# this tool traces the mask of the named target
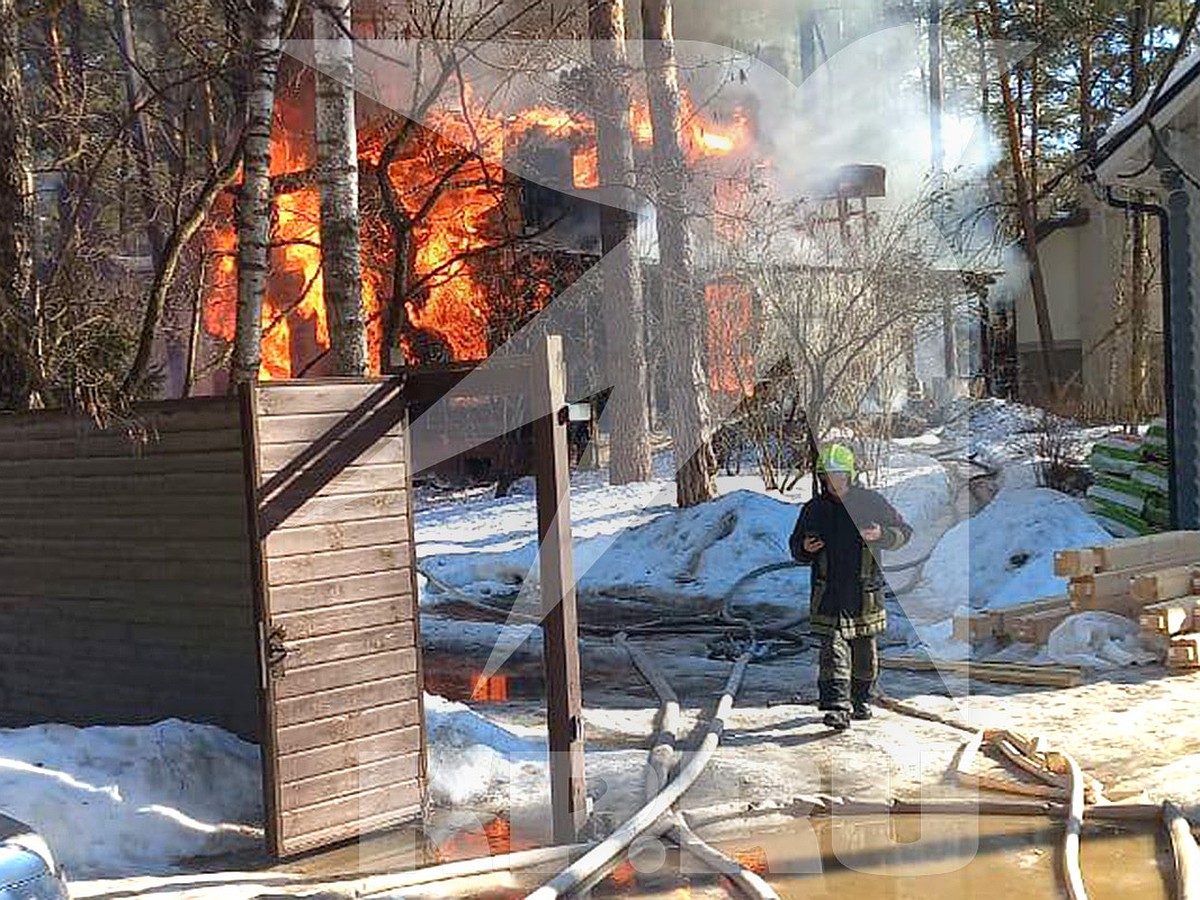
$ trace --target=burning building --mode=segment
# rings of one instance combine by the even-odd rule
[[[599,205],[589,194],[599,187],[594,124],[588,117],[552,106],[534,106],[509,115],[494,114],[472,101],[468,91],[461,111],[436,113],[434,121],[416,126],[367,103],[360,104],[359,153],[363,290],[371,369],[480,360],[488,355],[600,258]],[[322,290],[319,199],[315,173],[312,79],[301,72],[290,77],[277,103],[271,170],[275,192],[270,270],[262,316],[262,379],[320,376],[331,371],[330,340]],[[233,191],[217,207],[208,234],[209,256],[202,323],[210,342],[220,348],[234,338],[237,292]],[[722,119],[687,108],[684,141],[690,160],[727,158],[751,145],[751,123],[740,109]],[[639,164],[647,164],[652,137],[648,109],[638,102],[630,117]],[[653,214],[639,216],[643,256],[653,257]],[[197,388],[214,394],[225,389],[224,372],[215,369]],[[510,172],[537,173],[534,179]]]

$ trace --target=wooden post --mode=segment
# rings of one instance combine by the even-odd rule
[[[569,503],[566,385],[562,338],[552,334],[534,351],[530,400],[534,409],[549,409],[552,413],[533,422],[533,455],[536,474],[540,572],[543,610],[544,659],[546,682],[554,843],[575,843],[587,818],[584,767],[584,747],[576,599],[574,580]]]

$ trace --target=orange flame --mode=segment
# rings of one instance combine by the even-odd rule
[[[705,285],[705,296],[709,321],[708,348],[710,389],[718,393],[752,395],[754,386],[754,358],[750,342],[752,334],[753,312],[752,295],[748,288],[732,280],[722,279]]]
[[[511,218],[511,185],[502,167],[506,154],[531,132],[573,143],[572,184],[576,189],[594,189],[600,184],[594,122],[561,109],[541,105],[506,117],[483,111],[465,91],[467,112],[441,112],[432,129],[420,129],[392,165],[388,173],[402,207],[414,218],[412,254],[404,307],[411,326],[443,343],[448,358],[466,361],[486,358],[495,337],[496,289],[513,289],[515,282],[499,285],[485,277],[490,250],[505,236],[504,224]],[[280,101],[271,142],[271,176],[298,175],[296,187],[276,185],[269,278],[262,311],[262,379],[298,377],[330,344],[321,273],[319,190],[302,176],[311,171],[316,157],[310,135],[282,124],[308,113],[295,102]],[[237,305],[236,234],[228,211],[225,223],[211,229],[208,243],[214,262],[210,268],[203,324],[209,333],[229,342],[234,337]],[[378,372],[383,350],[382,302],[387,291],[378,258],[389,255],[391,242],[380,222],[363,219],[363,294],[372,372]],[[751,141],[749,122],[739,110],[727,124],[696,112],[684,94],[684,144],[688,160],[732,155]],[[642,100],[632,106],[630,128],[638,145],[648,145],[654,137],[649,109]],[[363,141],[359,159],[377,164],[382,135]],[[550,298],[549,280],[532,288],[533,303],[540,309]]]
[[[471,699],[481,701],[502,702],[509,700],[508,677],[503,675],[484,676],[480,671],[471,675]]]
[[[573,170],[573,186],[577,189],[597,189],[600,184],[599,173],[598,148],[594,145],[577,150],[572,157]]]

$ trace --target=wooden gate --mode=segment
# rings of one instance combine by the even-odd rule
[[[399,380],[325,379],[319,382],[278,382],[242,388],[247,484],[254,486],[250,517],[262,694],[262,733],[268,846],[283,858],[410,820],[422,812],[426,776],[411,499],[407,476],[410,465],[405,402]]]

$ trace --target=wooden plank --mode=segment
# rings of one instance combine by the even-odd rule
[[[272,586],[306,582],[322,579],[330,579],[392,571],[397,572],[398,576],[412,563],[411,549],[405,544],[396,542],[379,546],[317,552],[276,558],[268,556],[266,561],[268,584]],[[397,594],[403,589],[399,580],[396,586]]]
[[[369,546],[387,542],[407,542],[408,526],[406,515],[400,515],[395,517],[373,518],[346,522],[339,522],[292,528],[275,529],[265,540],[265,552],[268,557],[277,559],[292,555]]]
[[[1169,636],[1184,632],[1200,629],[1200,596],[1192,595],[1186,597],[1178,598],[1145,607],[1139,621],[1143,629],[1150,632]]]
[[[286,670],[289,676],[306,668],[350,658],[356,658],[365,662],[370,656],[384,652],[413,647],[413,630],[411,622],[381,626],[354,631],[339,632],[319,637],[293,640],[290,635],[284,635],[284,642],[287,649]]]
[[[281,799],[285,809],[294,812],[331,800],[366,791],[371,791],[388,786],[413,782],[420,774],[420,752],[411,752],[403,755],[391,756],[356,767],[339,770],[299,782],[285,783],[281,786]]]
[[[991,621],[993,634],[998,637],[1008,637],[1008,624],[1011,618],[1015,618],[1052,609],[1069,609],[1072,601],[1068,595],[1043,598],[1003,608],[987,610],[987,614]]]
[[[1059,550],[1054,554],[1054,572],[1056,576],[1068,578],[1095,574],[1099,568],[1100,562],[1099,553],[1093,548]]]
[[[277,705],[277,723],[279,727],[288,727],[376,707],[399,698],[416,699],[420,687],[414,673],[339,689],[329,690],[310,695],[279,701]]]
[[[339,604],[381,599],[397,596],[399,572],[389,571],[326,581],[316,581],[272,587],[271,592],[272,610],[278,614],[335,606]]]
[[[245,606],[249,592],[249,585],[243,580],[231,580],[225,583],[199,582],[153,579],[127,580],[102,579],[85,576],[76,579],[59,577],[51,583],[48,572],[43,571],[33,575],[24,574],[3,578],[3,589],[8,594],[16,596],[34,596],[49,594],[65,599],[116,600],[130,602],[156,602],[179,605],[197,603],[218,606]]]
[[[412,726],[420,726],[419,709],[414,698],[334,716],[329,718],[277,729],[277,751],[283,758],[288,755],[356,740],[374,735]]]
[[[965,613],[957,612],[953,615],[952,633],[955,640],[972,643],[979,643],[993,636],[992,629],[992,619],[986,612],[973,611]]]
[[[260,497],[264,500],[279,493],[298,490],[306,496],[323,497],[379,491],[407,490],[407,473],[403,463],[383,464],[370,463],[343,469],[336,473],[321,471],[319,466],[308,470],[298,469],[287,478],[281,476],[265,485]]]
[[[166,560],[185,561],[193,563],[215,561],[249,564],[249,553],[244,541],[215,539],[180,539],[169,533],[154,541],[139,540],[107,535],[101,538],[62,534],[41,538],[0,534],[0,557],[36,559],[50,565],[52,560],[71,559],[77,560],[118,558],[151,562]]]
[[[531,408],[549,412],[533,422],[533,454],[536,472],[539,552],[550,759],[551,802],[554,838],[559,844],[577,841],[587,818],[579,645],[570,512],[570,479],[565,419],[559,420],[559,412],[566,408],[566,376],[561,335],[547,335],[533,356],[529,398]]]
[[[224,518],[203,518],[187,515],[186,508],[164,509],[162,514],[140,518],[119,518],[101,514],[97,514],[82,522],[79,517],[53,518],[34,517],[21,520],[19,530],[14,522],[0,519],[0,525],[6,532],[28,538],[48,538],[77,537],[85,530],[92,535],[118,535],[126,539],[155,539],[168,534],[173,541],[192,538],[199,540],[246,540],[246,522]]]
[[[1052,631],[1066,618],[1074,612],[1069,608],[1047,610],[1005,620],[1009,635],[1015,640],[1040,645],[1045,645]]]
[[[1131,597],[1144,603],[1154,603],[1192,594],[1195,567],[1188,565],[1168,568],[1155,572],[1136,576],[1131,583]]]
[[[379,389],[380,381],[359,384],[329,383],[324,381],[307,384],[292,382],[285,385],[260,385],[257,404],[260,420],[266,417],[352,411]]]
[[[229,494],[202,493],[189,495],[161,496],[130,495],[106,497],[94,497],[87,494],[73,497],[16,497],[9,495],[0,495],[0,518],[25,519],[38,519],[73,518],[81,523],[91,518],[121,519],[154,517],[184,510],[199,518],[226,518],[237,521],[242,514],[243,506],[240,496]]]
[[[394,597],[277,615],[273,617],[273,622],[284,629],[289,639],[296,640],[334,634],[345,631],[385,625],[391,625],[412,621],[415,605],[411,596],[399,595]],[[403,586],[407,589],[408,584],[406,579]]]
[[[295,464],[300,457],[310,449],[311,444],[307,442],[266,445],[260,449],[260,462],[261,484],[276,476],[280,471]],[[403,463],[405,456],[402,440],[386,440],[378,442],[354,456],[346,465],[350,467],[370,465]]]
[[[887,669],[902,669],[912,671],[928,671],[967,676],[977,680],[1006,683],[1063,687],[1077,686],[1081,681],[1081,671],[1073,667],[972,662],[957,660],[935,660],[913,657],[880,657],[880,667]]]
[[[139,404],[134,407],[128,426],[118,423],[107,429],[100,429],[92,419],[83,415],[61,411],[37,411],[26,414],[0,414],[0,442],[24,442],[34,440],[85,437],[95,434],[124,434],[129,430],[150,433],[218,430],[237,427],[237,409],[232,397],[212,397],[160,402],[156,404]]]
[[[407,807],[396,809],[374,816],[358,818],[351,822],[340,824],[321,831],[298,835],[287,839],[283,858],[296,857],[334,845],[343,844],[360,838],[419,821],[424,813],[424,803],[414,803]]]
[[[137,442],[120,435],[101,434],[75,439],[55,439],[0,442],[0,460],[55,459],[86,457],[120,457],[129,458],[235,450],[240,449],[240,434],[236,429],[186,432],[167,432],[148,442]]]
[[[397,676],[412,674],[416,671],[416,648],[380,652],[363,659],[349,659],[306,668],[271,679],[275,702]]]
[[[283,783],[294,783],[343,769],[352,769],[388,757],[404,756],[420,749],[421,741],[421,727],[413,726],[390,731],[313,750],[281,757],[278,763],[280,776]]]
[[[155,582],[190,582],[194,586],[206,586],[211,590],[238,589],[248,586],[248,572],[246,566],[239,560],[179,561],[175,560],[103,559],[40,559],[0,558],[0,581],[9,591],[11,584],[26,582],[45,585],[42,589],[27,593],[54,595],[53,585],[93,580],[130,583]]]
[[[359,520],[375,517],[393,517],[404,514],[406,507],[405,491],[382,491],[307,499],[299,508],[289,512],[274,527],[262,529],[262,535],[267,535],[277,527],[296,527]]]
[[[420,805],[420,785],[414,780],[373,790],[365,791],[306,808],[302,811],[284,811],[283,816],[283,835],[285,840],[335,828],[344,828],[348,837],[359,834],[359,821],[399,810],[407,810]]]
[[[1171,638],[1167,656],[1168,665],[1173,668],[1195,668],[1200,667],[1200,633],[1193,632],[1177,635]]]
[[[1132,567],[1161,565],[1165,561],[1175,561],[1186,562],[1190,559],[1200,561],[1200,531],[1175,531],[1123,540],[1096,548],[1100,559],[1101,571],[1110,571]]]
[[[403,437],[403,425],[395,419],[396,410],[356,416],[352,413],[335,412],[298,415],[281,415],[259,418],[259,429],[261,446],[300,443],[312,444],[326,438],[336,440],[341,431],[351,431],[356,428],[378,429],[381,433],[378,440]]]
[[[174,472],[157,474],[130,472],[119,475],[33,477],[24,474],[6,476],[0,472],[0,496],[43,499],[50,498],[126,497],[130,496],[172,499],[179,496],[208,495],[212,494],[240,496],[242,483],[242,473],[232,470],[202,473]]]
[[[72,457],[53,459],[35,458],[0,460],[0,477],[7,478],[41,477],[50,478],[81,477],[144,476],[184,472],[199,473],[240,471],[241,450],[204,452],[192,454],[182,453],[171,455],[92,457]]]

